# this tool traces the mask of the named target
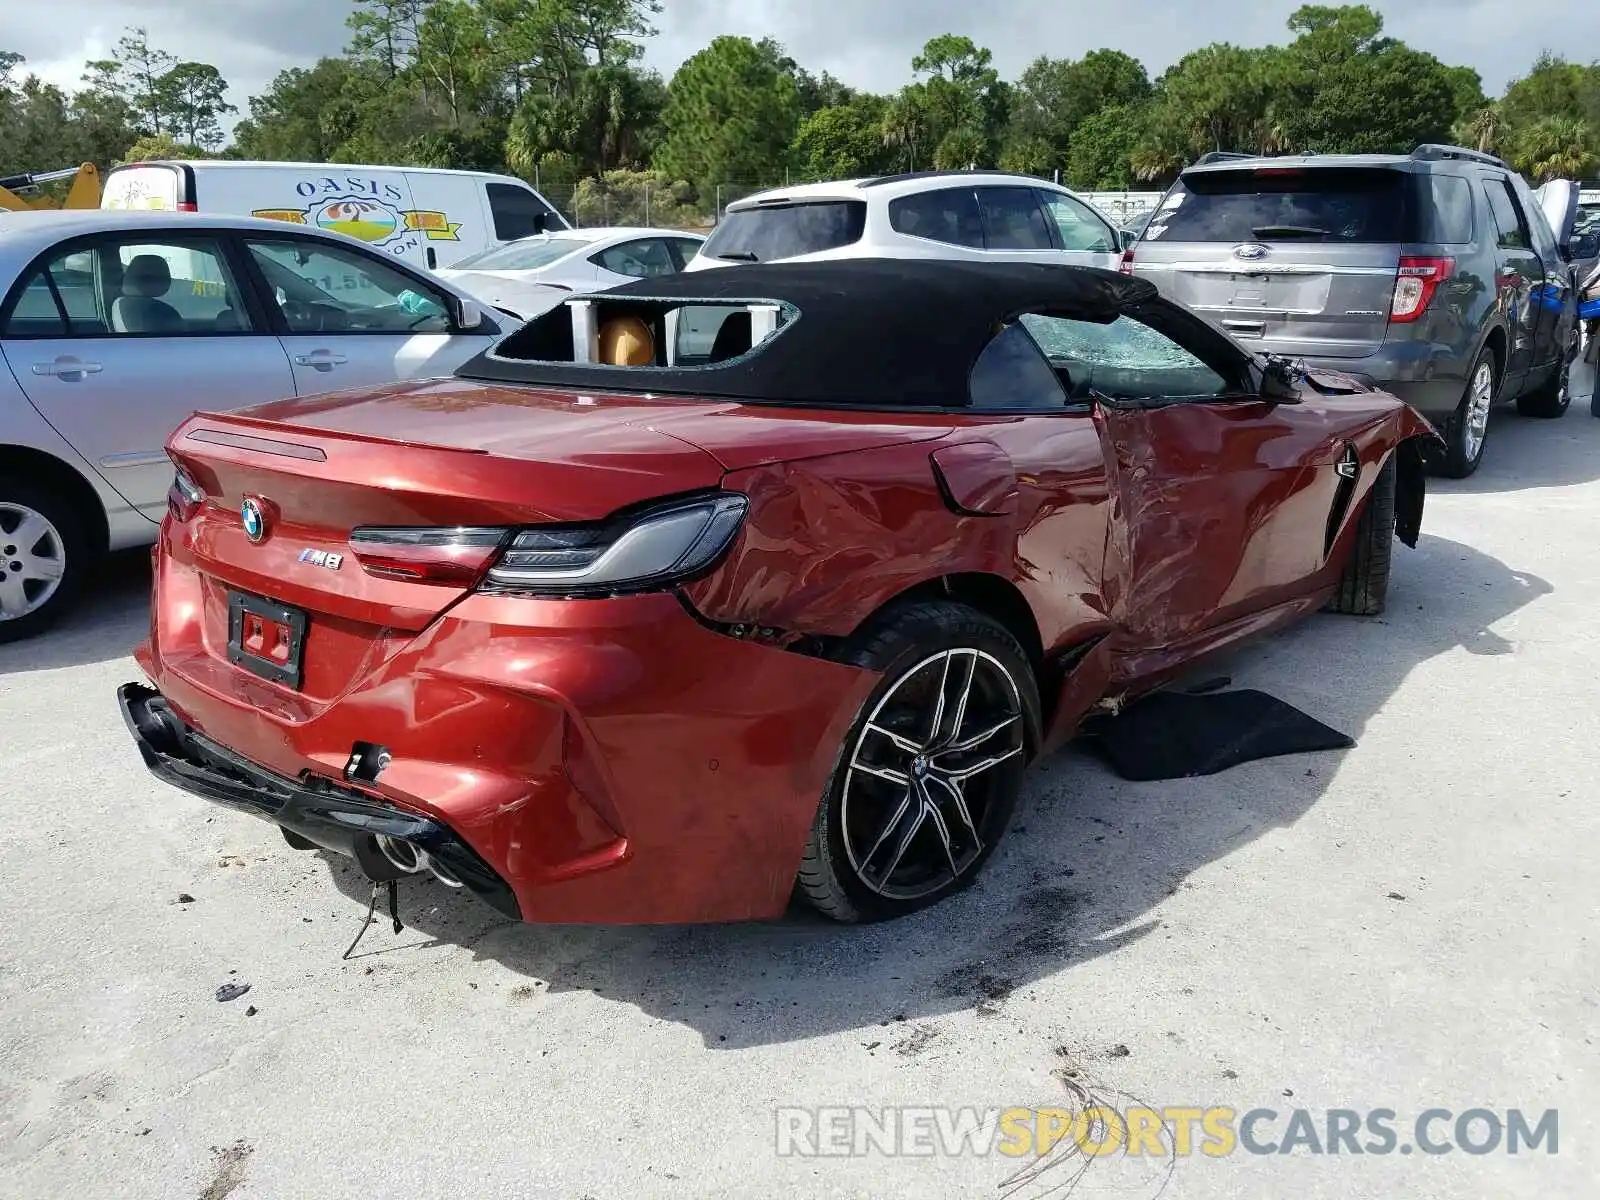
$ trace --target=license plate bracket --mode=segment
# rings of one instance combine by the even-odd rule
[[[236,665],[264,679],[295,689],[301,687],[307,615],[303,610],[246,593],[230,591],[228,595],[229,615],[228,659]]]

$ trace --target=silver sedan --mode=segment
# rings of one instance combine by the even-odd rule
[[[460,289],[342,235],[252,218],[92,210],[7,214],[0,219],[0,643],[37,633],[72,603],[102,553],[154,542],[175,475],[163,446],[170,432],[194,411],[235,409],[288,397],[446,374],[491,344],[511,325]]]

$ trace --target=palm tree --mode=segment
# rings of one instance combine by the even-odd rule
[[[1452,134],[1458,142],[1474,145],[1477,150],[1484,153],[1494,153],[1497,149],[1502,130],[1502,115],[1498,103],[1491,103],[1458,124]]]
[[[891,103],[883,118],[883,137],[885,145],[904,149],[908,155],[908,170],[916,170],[918,145],[926,136],[926,123],[919,106],[908,97],[902,96]]]
[[[1590,130],[1584,121],[1571,118],[1553,116],[1543,118],[1529,127],[1517,138],[1515,166],[1541,184],[1557,179],[1582,179],[1598,159],[1592,147]]]

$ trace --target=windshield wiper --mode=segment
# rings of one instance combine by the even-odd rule
[[[713,256],[720,260],[749,262],[754,263],[759,262],[758,258],[754,253],[748,252],[727,252],[717,254]]]
[[[1316,227],[1285,225],[1268,225],[1252,228],[1252,234],[1257,238],[1280,237],[1325,237],[1330,235],[1330,231]]]

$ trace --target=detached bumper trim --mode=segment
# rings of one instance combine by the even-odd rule
[[[273,822],[306,841],[358,860],[357,843],[380,834],[404,839],[419,846],[491,907],[514,920],[522,920],[519,904],[510,886],[450,827],[435,819],[406,811],[320,779],[290,780],[247,760],[185,725],[157,691],[142,684],[128,683],[117,689],[118,705],[148,770],[161,781],[213,802]]]

